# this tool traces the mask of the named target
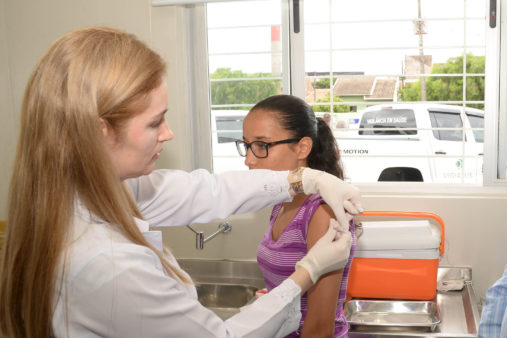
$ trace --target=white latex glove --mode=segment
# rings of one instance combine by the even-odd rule
[[[321,171],[309,168],[305,168],[302,174],[302,178],[303,190],[305,194],[313,194],[317,193],[321,195],[325,202],[331,207],[340,226],[338,230],[344,232],[349,230],[349,222],[352,217],[346,214],[344,210],[353,215],[364,212],[360,200],[360,192],[356,187],[343,181],[331,174]]]
[[[331,219],[328,231],[322,236],[302,259],[296,263],[296,268],[302,267],[307,270],[313,283],[315,284],[321,275],[344,268],[348,261],[350,250],[352,243],[352,238],[350,232],[338,233],[335,228],[337,224],[336,220]]]

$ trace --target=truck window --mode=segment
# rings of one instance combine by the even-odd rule
[[[435,138],[439,140],[450,141],[463,141],[463,129],[462,131],[463,124],[459,112],[450,112],[434,111],[430,111],[430,117],[432,128],[460,128],[455,130],[433,130],[433,134]]]
[[[475,141],[479,143],[483,143],[484,141],[484,129],[483,131],[484,125],[484,117],[482,116],[466,113],[468,114],[466,114],[469,120],[470,124],[472,128],[481,128],[481,130],[473,130],[473,133]]]
[[[216,125],[217,131],[218,143],[225,143],[234,142],[235,140],[242,139],[242,127],[244,116],[216,116]]]
[[[359,134],[362,135],[417,135],[417,129],[414,111],[410,109],[396,109],[386,108],[384,109],[365,112],[361,120]],[[413,128],[411,129],[405,129],[407,128]]]

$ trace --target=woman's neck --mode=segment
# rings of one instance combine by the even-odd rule
[[[285,202],[283,203],[283,207],[285,210],[289,210],[295,208],[299,208],[300,205],[305,201],[308,196],[309,195],[302,194],[298,194],[297,196],[296,194],[291,202]]]

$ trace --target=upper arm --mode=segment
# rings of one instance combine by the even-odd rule
[[[309,223],[307,231],[307,249],[309,250],[327,231],[329,227],[330,218],[334,218],[334,214],[329,206],[325,204],[321,204],[317,209],[313,215]]]
[[[321,334],[327,335],[334,330],[334,321],[342,274],[343,270],[334,272],[323,275],[313,287],[308,292],[308,307],[306,317],[303,328],[302,336],[315,337]],[[309,224],[307,232],[307,246],[308,250],[326,233],[329,227],[330,218],[334,218],[331,208],[326,205],[320,205],[314,214]]]

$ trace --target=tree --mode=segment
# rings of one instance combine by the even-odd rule
[[[211,99],[212,105],[235,104],[254,104],[267,97],[281,93],[281,80],[276,80],[268,79],[266,80],[254,80],[211,82],[210,89]],[[210,79],[224,79],[228,78],[241,79],[265,77],[273,77],[274,75],[270,73],[245,73],[240,70],[231,70],[231,68],[218,68],[214,73],[210,74]],[[240,109],[249,109],[247,106]],[[229,109],[239,109],[237,107]]]
[[[426,82],[427,100],[432,101],[458,101],[463,100],[463,77],[427,77]],[[477,101],[484,100],[484,77],[480,76],[474,77],[466,77],[466,101]],[[459,56],[454,58],[450,58],[445,64],[436,64],[432,66],[431,74],[459,74],[463,72],[463,56]],[[466,74],[480,73],[484,73],[485,69],[485,56],[475,56],[471,53],[467,53],[466,60]],[[421,83],[418,81],[414,83],[406,84],[399,94],[402,101],[421,101],[420,90]],[[483,105],[471,105],[479,108],[483,108]]]
[[[320,78],[312,83],[314,89],[329,89],[331,88],[330,84],[329,77],[327,78]],[[335,83],[337,78],[335,77],[333,77],[333,83]]]
[[[334,113],[343,112],[350,112],[351,110],[350,106],[348,105],[334,105],[333,107],[333,111]],[[330,104],[326,105],[313,105],[312,108],[315,112],[330,112]],[[330,95],[328,94],[323,98],[319,99],[315,102],[320,103],[330,103]],[[334,103],[339,102],[344,102],[341,98],[337,96],[333,96],[333,101]]]

